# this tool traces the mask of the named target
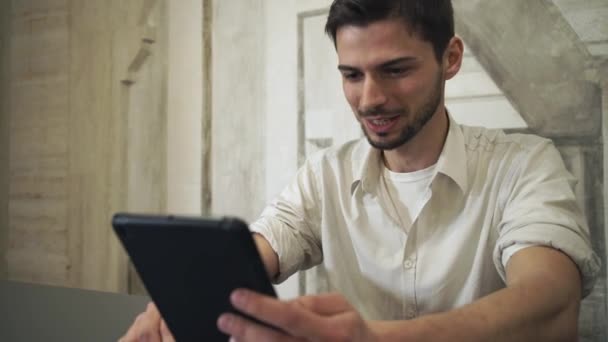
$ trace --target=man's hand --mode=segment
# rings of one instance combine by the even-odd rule
[[[137,342],[141,341],[154,342],[176,342],[173,337],[155,305],[151,301],[147,307],[146,311],[137,316],[134,322],[124,337],[123,336],[118,342]]]
[[[378,341],[376,335],[369,325],[351,305],[340,294],[329,294],[300,297],[290,301],[283,301],[246,290],[235,290],[231,296],[231,302],[239,310],[262,321],[278,328],[281,332],[262,326],[235,314],[223,314],[218,320],[218,328],[239,342],[256,341],[349,341],[353,342],[364,341]]]

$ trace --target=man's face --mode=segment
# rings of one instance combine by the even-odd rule
[[[401,20],[382,20],[364,27],[346,26],[339,29],[336,36],[337,51],[345,96],[371,145],[379,149],[388,150],[394,149],[406,143],[415,136],[443,105],[443,91],[445,78],[442,67],[435,56],[432,44],[412,35]]]

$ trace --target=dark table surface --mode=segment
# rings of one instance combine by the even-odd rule
[[[22,283],[6,281],[0,281],[0,341],[5,342],[60,341],[66,342],[79,341],[95,342],[100,341],[115,341],[124,334],[137,315],[144,310],[149,298],[142,296],[133,296],[121,294]]]

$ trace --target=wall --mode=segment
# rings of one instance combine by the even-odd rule
[[[8,217],[9,173],[9,122],[10,118],[9,111],[9,103],[10,97],[8,91],[8,83],[10,67],[8,63],[9,59],[10,20],[11,4],[8,0],[0,3],[0,279],[7,278],[7,272],[6,253],[8,245]]]
[[[266,90],[265,103],[266,131],[273,134],[266,134],[264,145],[266,159],[264,164],[265,174],[265,194],[266,202],[270,202],[292,179],[298,168],[298,102],[298,72],[297,65],[298,59],[297,18],[298,0],[269,0],[266,7],[266,18],[273,18],[265,21],[265,39],[266,43],[265,62],[265,81],[264,86]],[[297,274],[287,280],[277,288],[280,297],[285,298],[297,297],[299,290]]]
[[[146,46],[164,42],[162,17],[154,17],[160,29],[149,24],[150,14],[158,7],[153,0],[91,2],[56,0],[40,2],[13,1],[10,16],[11,69],[8,91],[2,93],[10,98],[10,163],[8,276],[15,280],[115,291],[127,291],[127,260],[109,225],[112,213],[132,207],[157,211],[164,208],[167,178],[164,158],[167,142],[165,133],[166,115],[166,56],[156,53],[155,66],[147,74],[136,74],[150,50]],[[145,86],[137,77],[142,81],[148,76],[155,86]],[[133,178],[138,169],[146,171]]]
[[[121,96],[124,102],[120,106],[122,122],[116,128],[125,139],[116,152],[124,157],[121,163],[124,186],[123,195],[126,200],[123,209],[130,212],[158,214],[166,212],[167,205],[168,179],[167,159],[168,151],[168,31],[167,1],[157,0],[144,0],[139,6],[132,9],[128,13],[139,17],[137,24],[125,28],[134,34],[131,40],[123,41],[119,39],[117,43],[125,44],[128,64],[128,69],[119,68],[122,77]],[[117,267],[116,272],[121,277],[128,277],[128,292],[140,294],[145,293],[144,287],[130,262],[128,273],[126,269],[128,260],[124,259]],[[119,255],[124,254],[121,246],[118,251]]]
[[[66,1],[58,1],[41,3],[12,1],[11,22],[11,72],[9,77],[10,117],[10,154],[9,167],[10,171],[9,202],[9,247],[7,255],[9,277],[13,279],[56,284],[71,284],[69,269],[74,266],[70,261],[68,214],[70,191],[67,175],[69,171],[69,152],[68,148],[70,107],[69,100],[69,7]]]
[[[297,45],[296,0],[269,0],[266,9],[266,17],[273,20],[265,20],[266,47],[265,58],[265,94],[266,132],[273,132],[265,135],[265,194],[267,201],[272,200],[291,179],[297,170],[297,150],[298,136],[293,133],[297,131],[297,66]]]
[[[0,94],[5,98],[15,98],[10,105],[11,117],[3,115],[1,123],[12,122],[11,133],[1,136],[10,140],[10,192],[10,214],[1,217],[11,228],[0,230],[0,244],[10,239],[8,254],[9,277],[15,280],[117,291],[143,292],[143,288],[111,230],[109,220],[115,211],[166,212],[196,214],[209,211],[210,191],[201,192],[201,188],[209,189],[210,172],[203,175],[202,164],[209,165],[210,137],[201,133],[204,127],[209,130],[211,111],[210,84],[203,88],[202,77],[211,78],[210,73],[203,74],[202,22],[203,10],[202,1],[181,2],[158,0],[112,1],[102,2],[56,0],[43,2],[15,2],[13,11],[2,11],[10,20],[12,31],[4,30],[13,45],[11,52],[2,54],[14,62],[7,89]],[[251,217],[256,209],[242,212],[260,192],[255,189],[264,182],[253,182],[250,197],[239,197],[229,177],[224,183],[228,188],[219,188],[218,204],[228,213]],[[249,165],[262,159],[258,153],[236,173],[242,184],[250,185]],[[229,153],[222,149],[214,154],[222,157],[218,174],[236,171],[230,168],[233,159],[223,159]],[[233,103],[232,81],[224,81],[226,93],[217,92],[227,106]],[[242,113],[251,108],[249,103],[234,111],[232,122],[240,123]],[[8,168],[2,168],[2,184],[8,184]],[[246,125],[254,129],[250,137],[262,139],[256,126]],[[218,122],[223,123],[227,115],[222,109],[218,114]],[[249,96],[249,90],[244,82],[240,97]],[[231,49],[231,44],[223,44],[224,52]],[[203,142],[208,155],[202,159]],[[202,120],[203,105],[207,121]],[[225,25],[233,24],[226,16]],[[224,66],[224,70],[233,70],[232,66]],[[238,209],[232,207],[240,199]],[[227,15],[235,9],[228,7]]]
[[[290,179],[297,168],[296,153],[297,135],[293,133],[296,126],[296,76],[294,68],[296,58],[293,19],[285,15],[285,9],[295,5],[294,1],[260,1],[224,1],[212,0],[213,21],[204,23],[206,27],[212,23],[212,37],[206,37],[205,41],[211,40],[212,54],[203,64],[211,67],[211,73],[206,75],[212,79],[211,96],[205,106],[211,106],[211,117],[204,119],[204,125],[210,127],[211,143],[206,143],[210,150],[209,173],[203,172],[203,177],[209,177],[212,197],[208,199],[211,214],[238,216],[250,222],[258,217],[264,207]],[[294,276],[286,285],[278,286],[279,296],[283,298],[294,297],[297,293],[297,280]],[[289,50],[282,49],[286,44],[294,47]],[[280,25],[280,31],[275,28]],[[204,93],[209,94],[209,88]]]
[[[597,191],[602,191],[602,196],[604,200],[603,207],[603,221],[605,229],[608,222],[608,211],[606,208],[605,202],[608,197],[608,117],[608,60],[603,60],[605,61],[598,66],[598,76],[600,80],[602,88],[602,129],[603,135],[602,139],[603,145],[603,178],[602,176],[603,186]],[[603,242],[605,248],[608,247],[608,233],[605,233]],[[604,274],[608,275],[608,260],[604,260]],[[608,308],[608,296],[607,292],[604,299],[607,303],[604,307]]]
[[[263,23],[265,19],[263,0],[241,1],[225,1],[215,0],[213,4],[212,93],[212,117],[211,130],[212,134],[211,177],[212,191],[211,213],[215,215],[229,215],[238,216],[248,221],[255,219],[260,213],[266,202],[264,179],[266,122],[264,112],[265,97],[264,78],[265,34]]]
[[[527,124],[513,105],[483,67],[467,45],[465,40],[464,54],[461,68],[457,75],[446,83],[445,96],[445,102],[451,116],[458,122],[466,125],[505,129],[512,128],[526,128]]]
[[[201,198],[202,178],[202,147],[203,77],[202,32],[203,0],[188,0],[186,1],[168,1],[169,18],[168,67],[167,154],[167,211],[176,214],[200,214],[202,207]]]

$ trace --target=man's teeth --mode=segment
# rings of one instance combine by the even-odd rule
[[[388,124],[391,120],[387,119],[380,119],[376,120],[372,120],[372,123],[375,125],[384,125]]]

